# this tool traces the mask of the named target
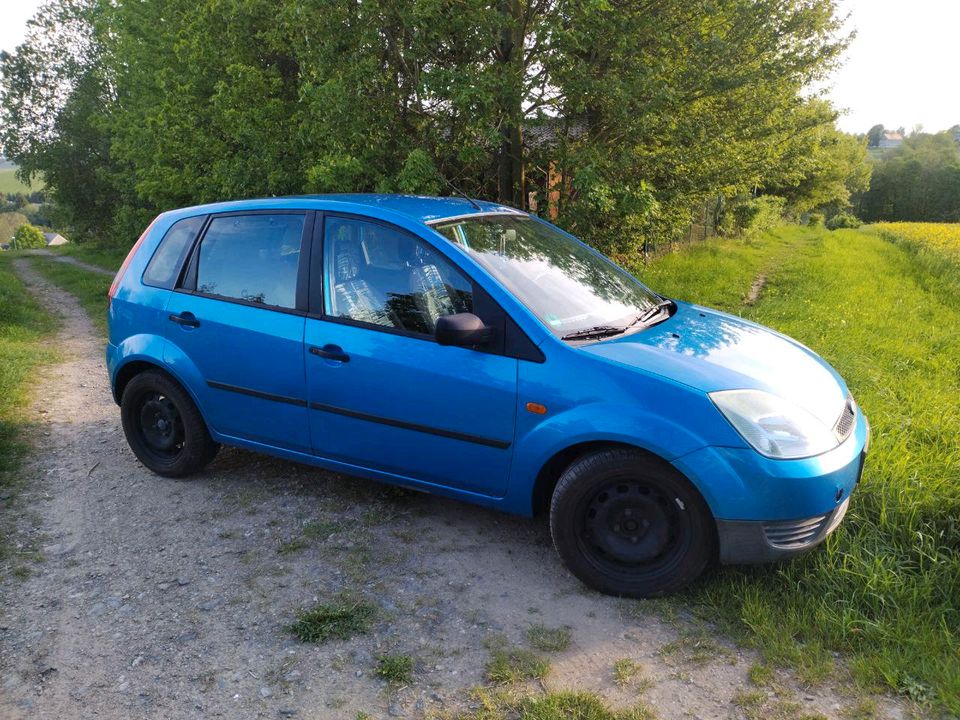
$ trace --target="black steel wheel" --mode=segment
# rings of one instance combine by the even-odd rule
[[[127,441],[137,458],[149,469],[161,475],[175,477],[187,475],[202,469],[217,453],[219,446],[211,437],[201,415],[189,396],[180,385],[164,372],[150,370],[137,375],[125,386],[121,402],[121,418]]]
[[[644,453],[626,448],[611,448],[584,456],[573,462],[562,475],[555,489],[551,505],[551,530],[557,550],[572,573],[587,585],[604,593],[628,597],[644,597],[676,591],[698,577],[709,563],[715,548],[715,523],[703,499],[689,481],[667,463]]]

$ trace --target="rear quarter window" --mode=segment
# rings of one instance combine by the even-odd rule
[[[172,288],[174,284],[187,249],[194,239],[202,226],[206,216],[196,216],[177,221],[167,231],[150,261],[143,276],[144,284],[157,287]]]

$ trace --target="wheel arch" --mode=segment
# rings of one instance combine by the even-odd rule
[[[587,454],[606,449],[628,449],[639,453],[683,476],[703,499],[705,504],[709,508],[709,504],[697,484],[677,469],[673,464],[650,450],[637,445],[615,440],[591,440],[571,445],[557,452],[544,463],[537,474],[533,487],[531,501],[532,512],[535,517],[548,511],[553,492],[562,474],[573,462]]]

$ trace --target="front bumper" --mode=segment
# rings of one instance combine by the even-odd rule
[[[839,524],[847,511],[851,494],[860,479],[869,445],[870,430],[866,417],[858,411],[855,429],[850,438],[836,449],[817,457],[794,460],[775,460],[764,458],[754,451],[729,448],[706,448],[674,461],[675,465],[700,488],[715,516],[719,545],[719,560],[726,564],[774,561],[806,551],[821,543]]]
[[[829,513],[801,520],[764,522],[750,521],[717,521],[720,562],[724,564],[744,564],[777,561],[804,552],[822,543],[839,525],[846,513],[850,501],[849,497]]]

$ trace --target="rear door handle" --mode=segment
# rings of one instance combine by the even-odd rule
[[[329,344],[322,347],[311,346],[308,351],[312,354],[325,359],[340,362],[349,362],[350,356],[343,351],[339,346]]]
[[[200,326],[200,322],[191,312],[184,312],[178,315],[176,314],[169,314],[169,320],[185,327],[196,328]]]

